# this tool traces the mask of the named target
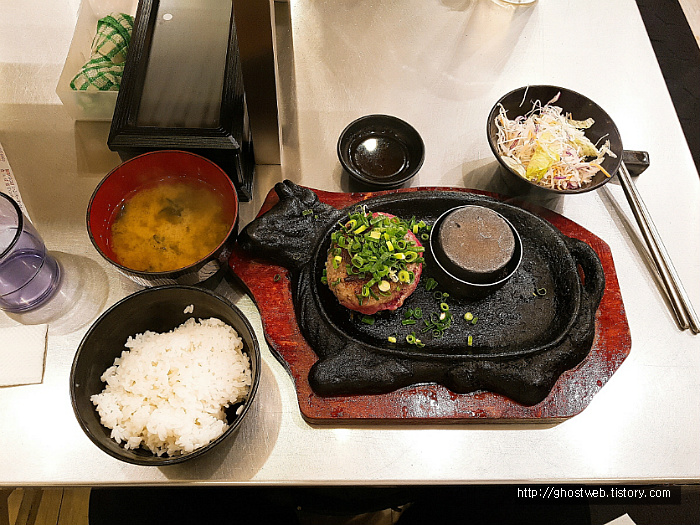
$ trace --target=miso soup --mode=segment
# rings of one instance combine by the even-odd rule
[[[183,268],[195,263],[210,253],[226,238],[231,226],[232,218],[227,216],[222,196],[207,184],[199,180],[165,179],[151,186],[143,188],[127,198],[120,206],[111,228],[111,247],[120,264],[133,270],[155,272],[171,271]]]

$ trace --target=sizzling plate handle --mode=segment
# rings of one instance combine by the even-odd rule
[[[601,300],[604,292],[606,283],[604,271],[601,262],[594,250],[586,243],[580,240],[572,238],[567,238],[566,241],[569,249],[576,262],[582,268],[584,276],[583,283],[583,289],[594,311]]]

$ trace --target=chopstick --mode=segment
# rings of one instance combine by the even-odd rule
[[[622,162],[618,171],[618,175],[624,192],[646,243],[654,263],[663,283],[679,326],[682,330],[689,329],[696,334],[700,333],[700,322],[673,264],[642,198],[633,182],[625,164]]]

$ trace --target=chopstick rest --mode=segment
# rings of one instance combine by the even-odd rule
[[[48,327],[47,323],[38,325],[21,325],[13,327],[0,329],[0,386],[11,386],[41,383],[43,378]]]

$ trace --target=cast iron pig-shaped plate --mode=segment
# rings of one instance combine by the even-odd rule
[[[500,289],[482,299],[446,298],[453,316],[453,323],[440,339],[422,331],[424,324],[402,325],[407,310],[421,308],[424,316],[439,309],[440,301],[423,285],[431,276],[440,283],[441,277],[427,250],[424,271],[418,288],[397,311],[376,314],[372,325],[363,323],[361,316],[341,306],[321,279],[332,232],[357,208],[354,204],[341,209],[320,202],[315,192],[286,181],[274,187],[280,201],[246,227],[239,237],[239,246],[230,263],[246,285],[252,274],[242,262],[261,259],[289,269],[296,324],[318,358],[308,370],[308,381],[315,397],[379,396],[428,384],[443,387],[454,395],[488,393],[503,396],[525,408],[543,402],[562,374],[580,364],[591,350],[596,334],[596,312],[606,288],[605,272],[597,254],[586,242],[564,235],[549,222],[517,206],[475,192],[441,189],[384,192],[361,201],[368,210],[390,213],[408,220],[413,216],[430,224],[447,210],[470,203],[492,208],[511,222],[523,240],[523,260],[516,274]],[[425,344],[424,348],[407,343],[405,336],[413,331]],[[479,319],[474,325],[463,318],[467,311]],[[396,336],[397,343],[389,343],[388,336]],[[266,328],[268,339],[275,337]],[[438,291],[450,292],[439,285]],[[474,344],[467,344],[470,335]]]

